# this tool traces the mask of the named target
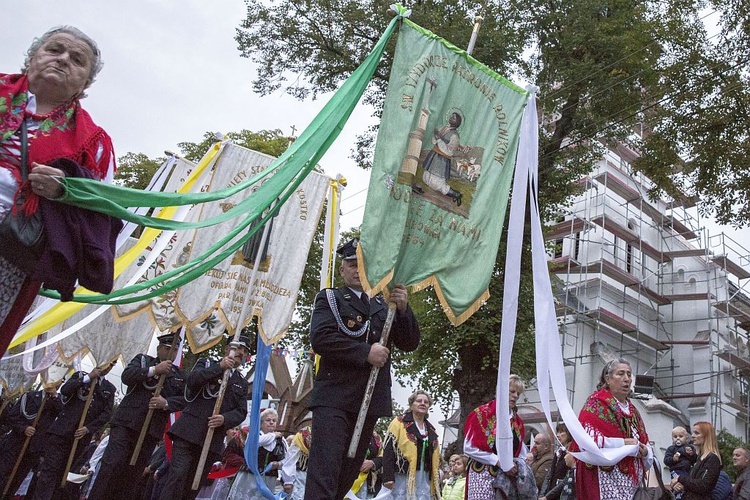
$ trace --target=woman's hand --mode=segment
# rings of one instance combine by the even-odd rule
[[[684,485],[681,484],[678,480],[678,478],[674,478],[676,479],[673,479],[671,485],[672,487],[672,491],[679,493],[684,491]]]
[[[503,471],[503,473],[507,476],[512,479],[516,479],[518,476],[518,468],[514,463],[514,465],[511,469],[507,471]]]
[[[640,457],[644,458],[648,456],[648,447],[644,444],[639,442],[638,444],[639,448],[639,453],[638,453]]]
[[[64,187],[58,178],[65,177],[65,173],[61,170],[50,166],[33,162],[28,178],[31,184],[32,191],[39,196],[43,196],[49,199],[53,199],[58,198],[64,194]]]
[[[365,459],[367,460],[364,460],[362,465],[360,468],[360,472],[368,472],[374,468],[375,463],[371,460]]]

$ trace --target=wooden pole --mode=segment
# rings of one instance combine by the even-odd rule
[[[79,424],[76,430],[81,428],[84,425],[87,414],[92,401],[96,386],[98,382],[99,378],[97,378],[92,381],[89,393],[86,400],[82,414],[79,421]],[[67,481],[67,475],[70,470],[80,438],[76,437],[74,440],[64,472],[61,481],[60,487],[64,487]]]
[[[191,489],[196,490],[199,488],[208,454],[213,436],[215,428],[209,427],[204,441],[198,466],[196,469],[194,478]],[[212,416],[219,414],[223,400],[231,370],[228,369],[224,371],[219,393],[217,397]],[[230,355],[233,355],[234,349],[230,349]]]
[[[6,398],[4,398],[2,399],[2,403],[0,406],[0,415],[1,417],[9,404],[10,401],[10,397]]]
[[[483,0],[480,11],[474,18],[474,24],[469,43],[466,52],[470,55],[472,54],[474,49],[475,45],[484,17],[487,5],[487,1]]]
[[[17,473],[31,439],[31,436],[26,436],[23,444],[10,475],[7,480],[5,487],[0,498],[5,498],[16,474]],[[43,393],[42,401],[35,417],[31,425],[35,430],[41,417],[47,399],[47,395]]]
[[[250,296],[255,278],[260,265],[262,251],[258,251],[247,289],[245,300],[241,309],[232,343],[238,341],[248,313]],[[192,490],[196,490],[199,488],[207,458],[214,432],[214,427],[209,427],[202,447],[201,454],[192,485]],[[219,415],[231,371],[227,368],[224,372],[219,392],[213,411],[212,416]],[[269,233],[270,225],[265,224],[259,247],[262,250],[265,246]],[[229,352],[229,356],[234,356],[234,348],[232,347]]]
[[[143,443],[148,432],[154,411],[154,408],[149,408],[143,424],[136,444],[129,465],[134,466],[140,453]],[[162,373],[154,390],[153,397],[158,397],[160,394],[167,377],[168,373]],[[169,361],[173,359],[176,346],[179,342],[180,335],[175,334],[169,352],[168,357]]]
[[[369,408],[374,390],[375,385],[380,367],[373,366],[371,372],[355,426],[347,455],[350,458],[354,458],[358,447],[364,424]],[[387,346],[392,325],[395,317],[396,309],[396,305],[393,301],[388,303],[388,313],[381,335],[380,344]]]

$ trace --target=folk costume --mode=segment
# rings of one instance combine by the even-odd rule
[[[115,171],[115,157],[111,139],[103,129],[95,124],[78,99],[74,99],[60,106],[47,115],[36,115],[36,98],[28,89],[28,78],[24,75],[0,74],[0,220],[4,219],[12,210],[23,210],[28,216],[40,208],[48,207],[43,216],[61,205],[33,193],[28,180],[21,186],[21,153],[23,143],[28,142],[28,160],[29,170],[32,163],[53,164],[56,160],[67,159],[73,162],[91,178],[111,182]],[[30,307],[45,277],[42,269],[37,270],[33,276],[27,275],[8,258],[0,256],[0,357],[4,353]],[[91,235],[92,243],[107,246],[109,234]],[[25,120],[27,133],[26,141],[21,140],[20,131]],[[51,259],[47,247],[40,262]],[[14,207],[15,200],[20,196],[24,201],[23,205]],[[85,251],[85,242],[78,241],[76,247]],[[111,219],[112,229],[119,231],[116,221]],[[89,223],[84,216],[82,223],[85,227]],[[45,218],[45,233],[49,229]],[[75,244],[75,238],[70,238],[69,242]],[[92,213],[69,207],[80,212]]]
[[[424,429],[420,430],[411,412],[407,412],[395,418],[390,424],[384,441],[383,464],[383,482],[394,481],[393,498],[397,500],[427,500],[440,497],[440,478],[439,474],[440,450],[437,433],[432,425],[428,420],[424,420]]]
[[[173,440],[171,465],[160,498],[166,500],[177,498],[187,499],[194,498],[197,492],[191,489],[192,480],[199,461],[203,443],[208,432],[208,419],[212,416],[215,403],[218,396],[224,372],[219,361],[201,357],[196,363],[186,380],[185,396],[186,402],[184,410],[168,432],[169,437]],[[215,428],[202,475],[204,478],[213,463],[220,460],[224,446],[224,439],[227,429],[235,427],[243,422],[247,414],[247,403],[248,383],[238,370],[234,369],[230,375],[220,410],[224,418],[223,426]]]
[[[44,449],[44,459],[40,467],[34,496],[34,500],[49,500],[53,498],[58,488],[74,442],[74,434],[78,428],[92,384],[91,378],[83,372],[77,372],[59,389],[63,406],[54,422],[50,426],[45,436]],[[83,424],[89,432],[79,440],[75,457],[80,457],[85,451],[85,443],[89,442],[91,436],[109,421],[112,415],[116,388],[103,377],[99,377],[93,389],[94,393]]]
[[[309,426],[303,428],[295,434],[289,447],[284,461],[283,470],[289,472],[293,477],[292,481],[293,487],[291,498],[293,500],[302,500],[305,492],[310,449],[311,445],[311,429]]]
[[[284,438],[276,435],[276,431],[267,433],[261,433],[258,443],[258,467],[263,480],[270,491],[274,493],[279,477],[279,471],[271,466],[275,462],[284,462],[287,452],[287,444]],[[242,465],[231,487],[227,500],[250,500],[263,497],[258,488],[255,475],[249,471],[247,465]],[[290,464],[291,471],[287,469],[281,469],[282,483],[293,483],[293,469]]]
[[[626,457],[614,466],[603,467],[577,462],[576,473],[576,491],[585,492],[590,500],[618,500],[632,497],[641,479],[652,466],[653,455],[643,420],[634,405],[628,400],[623,403],[619,402],[606,387],[596,391],[588,398],[579,415],[579,419],[584,428],[600,448],[623,446],[625,438],[633,438],[649,447],[649,455],[645,458],[630,456]],[[574,444],[570,447],[575,450]]]
[[[464,453],[470,457],[467,473],[466,486],[466,500],[495,500],[495,480],[502,471],[498,468],[499,460],[495,444],[497,419],[496,414],[496,404],[494,399],[476,408],[467,417],[464,430],[465,437],[464,444]],[[524,444],[525,434],[525,425],[514,408],[510,417],[513,436],[513,458],[525,458],[526,448]]]
[[[45,435],[47,430],[54,421],[62,408],[62,402],[59,396],[52,396],[41,390],[26,393],[22,395],[17,404],[7,408],[6,417],[11,430],[0,439],[0,493],[4,490],[8,479],[17,460],[26,439],[25,429],[33,424],[41,408],[42,412],[35,427],[36,431],[30,440],[26,450],[13,479],[13,483],[8,490],[10,494],[14,493],[31,470],[36,468],[45,449]],[[42,402],[46,397],[42,408]]]
[[[149,402],[159,381],[160,376],[155,374],[155,366],[160,363],[160,359],[140,353],[132,359],[121,375],[122,381],[128,386],[128,390],[112,419],[109,443],[103,456],[97,478],[87,500],[104,500],[120,495],[124,498],[130,496],[135,497],[134,492],[144,487],[139,482],[146,482],[142,474],[158,442],[162,439],[169,414],[181,410],[185,405],[184,392],[185,376],[179,368],[173,366],[171,372],[167,374],[160,395],[167,400],[167,407],[163,409],[155,409],[138,457],[134,466],[129,465],[149,408]],[[159,343],[170,345],[174,338],[173,334],[159,336]]]
[[[315,440],[311,449],[305,498],[312,500],[327,498],[344,498],[358,476],[377,418],[392,415],[390,358],[379,371],[356,453],[352,460],[346,456],[372,367],[367,361],[372,344],[379,342],[389,307],[381,295],[369,299],[364,293],[346,287],[322,290],[317,296],[311,318],[310,337],[313,350],[321,357],[312,392],[310,406],[313,412],[312,430]],[[410,352],[417,348],[420,336],[419,328],[413,312],[408,306],[405,312],[396,311],[387,347]],[[356,240],[352,240],[337,250],[344,260],[356,260]]]
[[[364,460],[371,460],[375,466],[367,472],[360,472],[351,489],[357,498],[364,500],[371,499],[376,497],[382,485],[383,459],[383,448],[381,440],[377,432],[373,432],[372,436],[365,455]]]

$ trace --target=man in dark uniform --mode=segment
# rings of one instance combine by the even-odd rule
[[[305,498],[311,500],[341,500],[352,486],[362,464],[376,421],[380,417],[392,415],[389,347],[393,344],[401,350],[409,352],[417,348],[420,336],[417,321],[408,305],[407,289],[400,283],[390,291],[390,300],[396,304],[397,310],[387,347],[379,343],[389,307],[381,295],[370,299],[363,293],[358,271],[356,250],[359,240],[355,239],[348,242],[337,250],[342,260],[340,270],[345,286],[322,291],[317,295],[311,320],[310,335],[313,350],[321,357],[313,388],[310,407],[313,411],[312,431],[313,439],[310,453]],[[346,457],[371,370],[373,366],[380,368],[355,458]]]
[[[220,460],[226,431],[242,423],[247,415],[247,402],[248,384],[237,369],[242,365],[250,349],[250,336],[243,331],[238,342],[232,342],[227,347],[227,355],[219,361],[204,358],[198,359],[186,381],[186,405],[180,416],[168,432],[173,442],[171,465],[160,498],[164,500],[195,498],[197,491],[191,489],[194,476],[200,457],[203,444],[210,426],[214,430],[208,456],[202,472],[204,478],[213,462]],[[212,415],[225,369],[231,371],[219,414]]]
[[[12,430],[0,440],[0,494],[5,490],[8,480],[26,439],[30,437],[29,443],[25,451],[8,491],[9,496],[12,496],[31,469],[36,467],[45,447],[45,433],[61,410],[63,404],[57,394],[57,388],[59,383],[44,389],[23,394],[17,404],[7,409],[7,418]],[[38,413],[45,397],[44,406],[40,415]],[[37,426],[32,425],[38,416]]]
[[[145,485],[146,478],[142,474],[158,442],[162,439],[169,413],[181,410],[184,406],[184,393],[185,377],[181,370],[172,364],[177,351],[171,348],[177,334],[169,333],[158,337],[157,358],[142,353],[134,357],[122,373],[121,380],[128,386],[128,390],[110,423],[111,427],[109,442],[102,458],[95,482],[88,496],[88,500],[102,500],[116,498],[136,498],[135,492]],[[153,415],[135,465],[132,468],[129,464],[149,409],[153,409]],[[154,391],[162,374],[166,377],[159,397],[153,397]]]
[[[77,372],[61,387],[60,392],[62,396],[63,407],[55,420],[50,426],[45,436],[43,460],[39,471],[34,500],[50,500],[58,489],[75,439],[81,440],[76,449],[76,456],[82,453],[91,435],[108,422],[112,414],[116,389],[111,383],[104,378],[114,365],[114,361],[105,368],[95,368],[88,374]],[[78,427],[93,380],[97,380],[91,403],[86,414],[83,426]]]

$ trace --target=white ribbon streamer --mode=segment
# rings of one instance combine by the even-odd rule
[[[526,88],[532,92],[523,115],[512,197],[505,271],[505,284],[503,300],[503,319],[501,329],[501,345],[496,392],[496,415],[509,415],[509,390],[510,360],[516,327],[520,273],[520,262],[524,223],[527,187],[532,186],[529,193],[534,293],[534,306],[536,338],[537,387],[543,411],[550,426],[554,428],[551,411],[550,385],[562,419],[573,439],[582,451],[574,455],[587,463],[600,466],[612,466],[627,456],[635,456],[638,451],[638,445],[629,445],[616,448],[600,449],[582,426],[567,397],[566,379],[543,237],[538,200],[538,128],[535,95],[536,89]],[[497,419],[497,447],[501,468],[506,471],[513,467],[512,434],[509,419]]]

